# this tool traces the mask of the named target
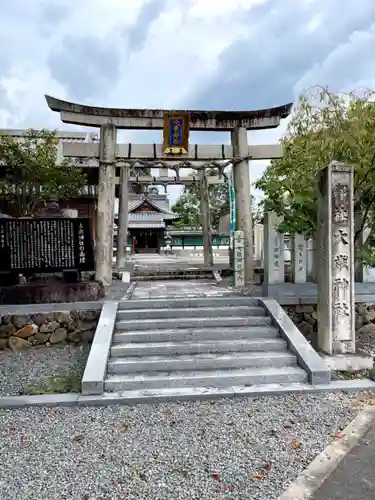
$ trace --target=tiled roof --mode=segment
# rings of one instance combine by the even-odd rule
[[[151,206],[156,210],[154,211],[159,211],[168,214],[172,214],[169,209],[168,204],[168,200],[162,200],[156,199],[151,196],[145,197],[147,196],[140,196],[138,199],[129,201],[128,208],[129,212],[138,208],[144,203],[146,203]]]
[[[164,221],[174,220],[180,217],[176,214],[172,213],[168,208],[168,200],[159,194],[157,197],[139,195],[136,199],[129,200],[128,209],[129,213],[128,226],[130,228],[140,228],[165,227]],[[150,211],[138,212],[136,210],[141,207],[144,202],[154,209]],[[114,218],[118,219],[118,213],[116,213]]]

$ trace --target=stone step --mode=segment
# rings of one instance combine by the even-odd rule
[[[119,302],[118,307],[118,311],[130,309],[167,309],[176,308],[180,309],[185,308],[194,308],[203,307],[201,308],[211,307],[248,306],[258,306],[259,302],[258,299],[245,296],[221,296],[219,297],[202,297],[174,299],[175,298],[161,299],[153,299],[147,300],[143,299],[139,300],[124,300]]]
[[[195,308],[180,308],[150,309],[136,309],[122,310],[117,312],[117,321],[123,320],[154,319],[181,318],[215,317],[250,316],[265,316],[265,310],[263,307],[255,306],[246,306],[213,307]]]
[[[233,316],[225,318],[221,317],[200,317],[153,319],[147,319],[134,321],[134,320],[127,321],[123,320],[116,322],[116,332],[137,330],[166,329],[205,327],[215,327],[219,326],[223,328],[231,326],[267,326],[271,325],[271,318],[264,316],[240,316],[238,317]]]
[[[164,355],[175,355],[209,353],[242,352],[240,351],[252,352],[287,351],[287,342],[280,338],[257,338],[259,339],[245,340],[241,339],[237,340],[203,340],[175,342],[157,342],[116,344],[112,345],[110,353],[111,357],[145,356]]]
[[[235,369],[226,369],[210,371],[187,371],[165,372],[152,372],[141,375],[108,375],[105,381],[105,390],[111,392],[144,389],[175,388],[182,387],[217,387],[248,386],[260,384],[271,384],[306,382],[308,377],[306,372],[297,366],[288,366],[286,367],[276,368],[272,367]]]
[[[172,280],[174,281],[179,280],[177,281],[186,280],[203,280],[207,281],[215,280],[212,272],[193,273],[181,274],[177,274],[173,273],[154,274],[150,273],[145,275],[132,275],[130,281],[132,282],[155,281],[168,281]]]
[[[144,277],[166,275],[173,275],[176,279],[180,276],[188,275],[192,275],[209,274],[221,267],[215,266],[206,266],[198,267],[194,266],[180,267],[182,266],[173,262],[163,266],[162,265],[156,266],[149,263],[145,266],[135,265],[134,270],[134,275],[138,277]]]
[[[123,333],[116,333],[113,337],[113,344],[128,343],[167,342],[190,341],[219,340],[253,339],[274,338],[278,337],[279,333],[277,327],[267,326],[256,326],[252,327],[246,326],[238,326],[230,327],[226,326],[224,330],[222,327],[200,328],[187,328],[164,330],[150,330],[130,331]]]
[[[190,355],[158,356],[144,356],[112,358],[108,364],[108,374],[125,374],[131,372],[146,372],[169,371],[176,370],[180,371],[185,370],[211,370],[227,368],[240,368],[247,367],[251,368],[272,366],[273,368],[278,367],[292,366],[297,364],[297,359],[295,355],[286,351],[274,352],[234,352],[226,354],[211,353]]]

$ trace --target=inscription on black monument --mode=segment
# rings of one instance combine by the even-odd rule
[[[0,219],[0,271],[5,272],[50,273],[73,269],[81,271],[94,271],[94,255],[91,228],[91,220],[87,218],[41,218],[39,219]]]

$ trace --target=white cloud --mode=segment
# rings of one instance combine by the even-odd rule
[[[323,22],[323,20],[322,16],[318,14],[319,15],[314,16],[307,24],[307,27],[308,31],[312,32],[319,28]]]
[[[365,30],[358,31],[354,30],[343,43],[334,48],[326,57],[325,59],[316,64],[307,72],[303,76],[295,85],[296,92],[301,92],[302,90],[320,82],[330,86],[334,90],[340,92],[362,87],[367,88],[375,88],[375,61],[373,58],[373,49],[375,45],[375,22]]]
[[[103,0],[36,0],[32,2],[3,0],[0,4],[0,42],[3,50],[0,56],[0,127],[18,128],[37,127],[80,128],[61,124],[58,114],[50,112],[44,100],[45,93],[70,100],[115,107],[183,107],[252,109],[279,105],[294,99],[301,90],[315,84],[328,84],[338,91],[356,86],[375,87],[375,64],[373,59],[375,6],[373,0],[358,0],[355,4],[347,3],[344,10],[339,0],[285,0],[282,5],[276,0]],[[249,133],[249,143],[266,143],[276,142],[285,130],[285,121],[279,129]],[[161,141],[161,132],[121,132],[120,139],[135,142]],[[199,142],[229,142],[229,134],[192,134],[192,140]],[[252,162],[251,179],[261,176],[267,162]],[[170,188],[174,199],[178,194],[178,188]]]
[[[252,7],[266,3],[269,0],[232,0],[229,2],[226,0],[192,0],[191,5],[190,16],[212,21],[227,15],[229,15],[235,11],[252,9]]]

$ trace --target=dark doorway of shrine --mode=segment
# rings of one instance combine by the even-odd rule
[[[148,229],[143,229],[141,230],[132,231],[133,235],[136,239],[135,244],[135,249],[134,247],[135,252],[140,253],[155,253],[159,251],[160,237],[160,231],[156,230]]]

